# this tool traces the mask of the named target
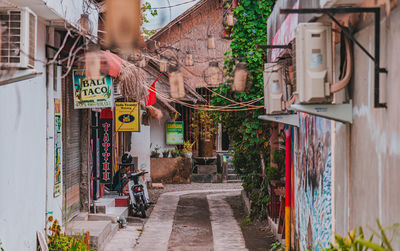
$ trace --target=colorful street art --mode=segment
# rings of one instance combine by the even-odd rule
[[[300,125],[295,140],[295,148],[296,156],[294,160],[295,172],[295,233],[299,243],[300,250],[321,250],[328,245],[332,238],[332,191],[331,184],[332,178],[331,174],[332,170],[331,155],[331,121],[326,119],[306,114],[300,114]]]
[[[55,121],[54,128],[54,161],[55,159],[54,166],[54,190],[53,195],[54,197],[58,197],[61,193],[61,173],[62,165],[61,161],[62,147],[62,143],[61,141],[62,137],[61,132],[62,134],[62,129],[61,108],[61,100],[56,98],[55,100],[54,98],[54,107],[55,105],[54,116]]]

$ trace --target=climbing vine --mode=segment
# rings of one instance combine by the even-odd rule
[[[224,69],[229,80],[225,83],[221,84],[216,90],[218,93],[241,102],[257,99],[263,97],[263,70],[265,51],[256,45],[267,45],[267,20],[272,10],[274,2],[273,0],[240,0],[238,7],[233,10],[236,21],[231,33],[232,41],[229,49],[225,54]],[[234,164],[236,171],[243,180],[243,186],[245,190],[249,195],[252,202],[252,209],[254,214],[259,216],[266,212],[266,204],[269,200],[267,189],[267,180],[265,174],[265,168],[269,161],[269,148],[268,144],[269,134],[269,130],[265,126],[262,120],[258,120],[258,116],[264,114],[263,108],[257,110],[228,113],[222,112],[218,114],[221,122],[229,134],[230,138],[233,142],[233,150]],[[247,87],[245,92],[240,93],[232,91],[231,85],[234,74],[234,66],[239,62],[245,62],[249,73]],[[214,94],[210,102],[214,105],[228,105],[230,102]],[[263,105],[262,98],[256,105]]]

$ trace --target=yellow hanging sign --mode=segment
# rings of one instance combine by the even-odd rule
[[[136,132],[140,132],[139,113],[139,106],[138,102],[115,102],[115,131],[120,132],[127,131]]]

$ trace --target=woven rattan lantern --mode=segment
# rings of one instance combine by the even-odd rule
[[[215,49],[216,47],[215,43],[215,39],[214,35],[210,34],[212,35],[208,35],[208,49]]]
[[[247,81],[248,72],[246,68],[246,64],[244,63],[238,63],[236,66],[235,72],[234,75],[234,79],[232,89],[233,91],[242,92],[245,90]]]
[[[163,58],[160,62],[160,72],[167,72],[168,70],[168,61],[164,59]]]
[[[101,77],[100,73],[101,61],[99,46],[95,44],[90,44],[92,45],[89,45],[85,53],[85,72],[87,79],[94,80],[99,80]]]
[[[183,77],[183,73],[180,71],[179,67],[171,67],[169,75],[170,91],[172,99],[173,98],[181,98],[185,96],[184,81]]]
[[[143,41],[140,28],[142,21],[141,1],[133,0],[105,0],[107,10],[105,13],[105,45],[109,47],[114,46],[118,47],[124,55],[128,55],[136,48],[143,46]]]
[[[146,67],[147,63],[145,57],[141,57],[143,58],[139,61],[138,66],[142,68]]]
[[[185,58],[185,65],[188,66],[193,66],[193,55],[189,52],[191,51],[187,51]]]
[[[233,13],[229,11],[227,15],[226,16],[226,25],[232,27],[234,26],[234,17]]]
[[[81,14],[80,23],[80,31],[84,34],[88,34],[89,32],[89,21],[88,14]]]
[[[209,65],[209,67],[205,69],[204,74],[204,80],[207,84],[209,86],[218,86],[222,81],[222,72],[219,67],[218,64],[218,62],[210,62]]]

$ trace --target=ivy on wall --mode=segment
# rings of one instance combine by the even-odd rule
[[[272,10],[274,2],[273,0],[240,0],[238,7],[233,10],[236,22],[233,28],[231,47],[225,54],[224,69],[228,79],[233,79],[234,71],[234,67],[238,62],[242,62],[246,63],[249,74],[246,90],[242,93],[232,92],[231,87],[232,80],[222,84],[216,89],[218,93],[241,102],[252,100],[263,97],[263,70],[265,51],[257,47],[257,45],[267,45],[267,20]],[[252,201],[252,208],[254,215],[261,215],[266,212],[265,208],[268,201],[267,184],[267,180],[262,174],[262,161],[266,166],[269,162],[269,148],[268,144],[269,134],[269,130],[265,126],[263,121],[258,119],[258,116],[264,114],[264,109],[227,113],[221,112],[218,114],[221,122],[229,134],[230,138],[233,142],[233,150],[234,164],[236,171],[243,180],[243,186]],[[211,100],[211,105],[228,105],[230,102],[214,94]],[[263,98],[256,104],[263,105]]]

